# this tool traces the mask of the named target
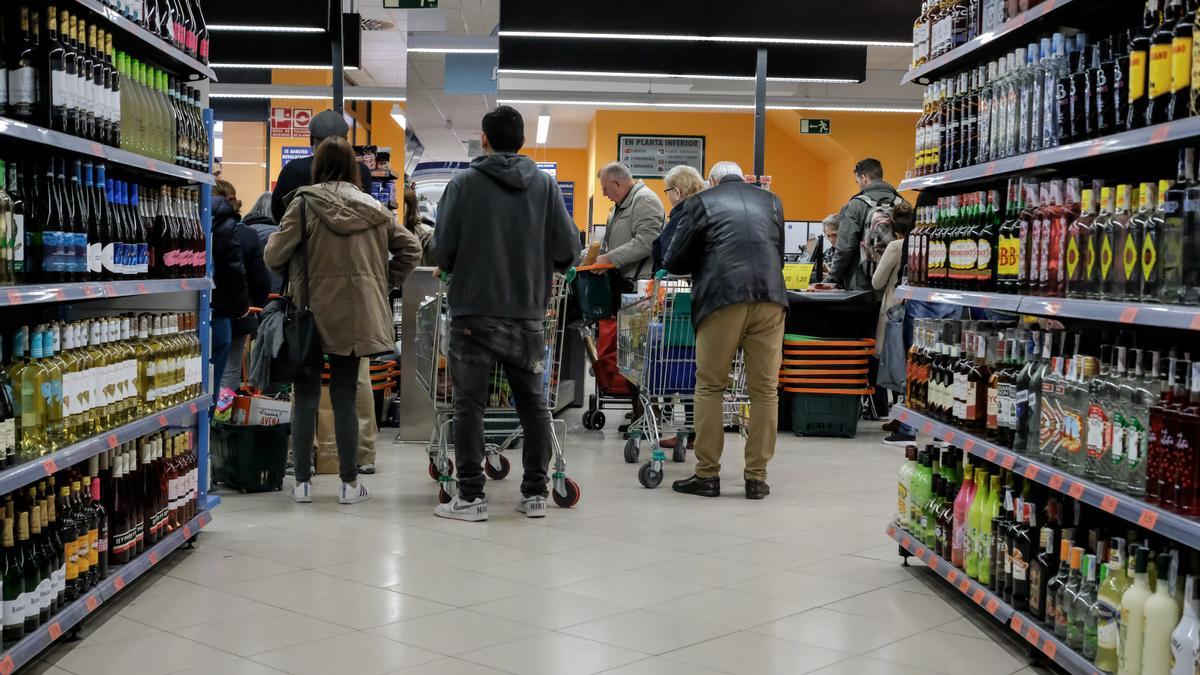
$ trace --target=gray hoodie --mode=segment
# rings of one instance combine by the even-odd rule
[[[433,239],[433,256],[440,268],[453,274],[449,290],[449,306],[453,317],[469,316],[521,320],[540,320],[546,316],[552,272],[565,270],[575,261],[580,249],[579,232],[567,212],[557,181],[538,169],[533,159],[519,154],[501,153],[475,158],[470,167],[451,180],[439,203],[438,220]]]

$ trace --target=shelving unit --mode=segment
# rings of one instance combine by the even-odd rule
[[[916,537],[893,524],[889,524],[886,530],[887,535],[898,542],[902,548],[911,553],[999,622],[1012,630],[1072,675],[1104,675],[1094,665],[1072,650],[1032,617],[1026,613],[1015,610],[989,589],[968,577],[966,573],[918,542]]]
[[[110,569],[108,577],[102,581],[85,596],[73,602],[54,616],[50,622],[11,646],[0,659],[0,673],[11,673],[32,661],[45,649],[77,625],[103,604],[112,599],[129,584],[148,571],[169,554],[190,540],[211,521],[211,515],[207,510],[203,510],[185,525],[167,536],[128,564]]]
[[[201,361],[207,365],[211,352],[210,334],[212,277],[211,222],[211,188],[216,179],[210,172],[196,171],[30,124],[0,117],[0,142],[24,143],[33,152],[64,152],[97,158],[128,172],[198,185],[201,226],[208,246],[206,275],[200,278],[43,284],[0,287],[0,310],[12,311],[17,306],[86,301],[108,301],[99,307],[116,310],[111,300],[123,299],[132,304],[145,303],[157,309],[191,311],[197,314]],[[47,624],[0,654],[0,675],[10,673],[37,658],[42,651],[175,550],[186,543],[211,521],[211,510],[221,502],[218,497],[207,494],[210,392],[23,464],[0,472],[0,494],[20,488],[121,444],[166,427],[181,426],[195,428],[198,481],[198,515],[126,565],[111,569],[108,577],[86,595],[64,608]],[[126,40],[140,42],[152,61],[181,77],[216,79],[212,70],[95,0],[62,0],[94,13],[89,23],[103,24]],[[203,120],[210,140],[213,134],[212,110],[205,110]],[[212,392],[208,367],[202,370],[202,391]]]
[[[1044,2],[1004,23],[996,29],[986,33],[922,65],[908,71],[902,79],[901,84],[913,82],[926,82],[938,75],[954,70],[964,62],[978,59],[990,47],[998,42],[1012,42],[1018,38],[1034,35],[1039,29],[1038,22],[1052,14],[1056,18],[1070,9],[1090,9],[1091,3],[1080,0],[1045,0]]]
[[[958,291],[901,285],[895,290],[898,299],[927,301],[1056,318],[1073,318],[1104,322],[1200,331],[1200,306],[1190,306],[1027,296],[997,293]]]
[[[110,26],[119,30],[126,36],[133,38],[154,51],[162,64],[177,72],[197,75],[215,82],[217,78],[213,70],[209,67],[169,44],[140,26],[130,21],[120,14],[97,0],[71,0],[77,5],[85,8],[102,17]]]
[[[216,178],[210,173],[200,172],[150,158],[131,152],[60,132],[8,118],[0,117],[0,137],[4,137],[52,147],[59,151],[69,152],[97,158],[109,163],[126,167],[155,175],[201,184],[214,185]]]
[[[1116,155],[1200,138],[1200,116],[1169,122],[1033,152],[954,170],[906,179],[899,186],[899,190],[916,190],[946,188],[999,179],[1011,175],[1045,171],[1067,163]]]

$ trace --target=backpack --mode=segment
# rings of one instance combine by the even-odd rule
[[[864,223],[863,234],[860,244],[861,253],[859,264],[869,279],[873,274],[874,270],[888,244],[896,238],[892,228],[892,213],[895,208],[907,201],[900,195],[894,192],[892,198],[877,201],[864,194],[855,195],[854,199],[862,201],[868,206],[868,212]]]

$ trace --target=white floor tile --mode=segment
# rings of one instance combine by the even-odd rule
[[[803,611],[807,607],[782,600],[717,588],[649,607],[651,610],[683,617],[702,617],[734,629],[745,629]]]
[[[361,586],[351,592],[323,597],[314,601],[297,604],[287,607],[292,611],[360,631],[402,620],[435,614],[453,608],[448,605],[383,589]]]
[[[554,555],[539,555],[534,557],[482,568],[481,573],[527,584],[533,586],[549,588],[557,587],[619,572],[619,568],[596,564]]]
[[[444,654],[455,655],[531,636],[543,631],[539,628],[467,610],[458,609],[425,617],[397,622],[373,629],[369,633]]]
[[[907,622],[914,626],[924,628],[932,628],[960,617],[959,611],[938,597],[885,588],[876,590],[826,605],[828,609],[864,616],[875,617],[890,621]]]
[[[219,619],[174,630],[176,634],[202,644],[206,644],[236,655],[244,657],[293,645],[301,644],[347,632],[348,628],[281,609],[271,609],[238,617]]]
[[[440,655],[420,648],[362,632],[353,632],[253,656],[253,660],[294,675],[322,675],[351,672],[366,675],[386,673],[418,665],[439,659]]]
[[[128,673],[140,673],[155,675],[200,667],[208,668],[215,672],[220,664],[234,659],[234,655],[171,634],[155,633],[103,643],[95,646],[83,646],[70,649],[53,664],[67,671],[81,675],[124,675]]]
[[[629,611],[635,607],[604,600],[600,600],[557,590],[542,590],[474,606],[475,611],[547,629],[553,630]]]
[[[550,632],[463,654],[463,659],[509,672],[525,675],[581,675],[599,672],[639,660],[645,656],[641,653],[558,633]]]
[[[456,658],[446,658],[390,673],[389,675],[505,675],[504,671],[500,671]]]
[[[733,632],[729,627],[699,618],[684,617],[644,610],[643,609],[561,629],[565,633],[607,644],[650,654],[660,654],[704,641]]]
[[[723,586],[774,573],[775,568],[705,555],[692,555],[687,557],[661,564],[650,565],[636,570],[648,574],[687,581],[708,586]]]
[[[714,670],[661,657],[652,657],[610,670],[604,671],[604,675],[720,675],[721,671]]]
[[[774,573],[727,585],[727,589],[787,601],[799,606],[814,607],[833,602],[872,590],[872,586],[845,581],[836,580],[790,571],[781,571]]]
[[[997,675],[1011,673],[1026,665],[1012,656],[1004,649],[990,640],[968,637],[936,631],[926,631],[867,653],[870,657],[950,675],[967,672],[977,675]]]
[[[596,578],[561,587],[560,590],[597,599],[611,601],[634,607],[644,607],[706,590],[709,586],[679,579],[640,573],[635,571],[624,571],[615,574]]]
[[[566,557],[623,569],[634,569],[678,559],[686,556],[683,552],[658,546],[627,541],[614,541],[608,543],[567,551],[562,554]]]
[[[777,673],[802,673],[834,663],[846,657],[845,653],[749,632],[738,632],[666,654],[666,658],[705,667],[714,667],[729,673],[761,675]]]
[[[848,653],[860,654],[922,631],[904,622],[895,622],[843,613],[821,608],[816,608],[782,619],[764,624],[752,629],[753,632],[811,645],[824,647]]]
[[[457,571],[453,573],[426,579],[407,579],[388,588],[398,592],[459,607],[468,607],[518,595],[534,590],[532,586],[480,573],[464,571]]]

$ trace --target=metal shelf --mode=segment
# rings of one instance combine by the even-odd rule
[[[1119,133],[1092,140],[1088,140],[997,160],[983,164],[924,176],[909,178],[901,182],[899,190],[917,190],[949,187],[999,179],[1006,176],[1051,168],[1071,162],[1147,149],[1200,137],[1200,118],[1192,117]]]
[[[1015,610],[984,586],[969,578],[967,574],[920,543],[917,538],[894,524],[888,524],[887,534],[899,543],[901,547],[911,552],[931,569],[1000,622],[1006,623]]]
[[[211,185],[215,184],[215,176],[210,173],[196,171],[82,138],[8,118],[0,117],[0,136],[33,143],[53,148],[58,152],[70,152],[97,158],[113,164],[153,174],[191,182]]]
[[[965,66],[978,65],[981,51],[994,49],[998,40],[1007,43],[1021,36],[1035,35],[1040,29],[1034,24],[1047,16],[1071,5],[1086,7],[1089,3],[1084,3],[1079,0],[1047,0],[1034,8],[1020,14],[993,30],[983,34],[968,42],[907,72],[902,79],[901,84],[926,80],[945,72],[961,70]]]
[[[110,25],[119,29],[127,36],[134,38],[154,50],[157,56],[167,64],[174,66],[177,71],[196,74],[213,81],[218,80],[212,69],[139,26],[97,0],[74,0],[75,4],[86,8],[105,19]]]
[[[1025,296],[1010,294],[958,291],[901,285],[895,290],[898,299],[927,301],[1058,318],[1075,318],[1106,322],[1200,331],[1200,306],[1190,306]]]
[[[963,449],[967,452],[1085,503],[1172,540],[1182,543],[1192,548],[1200,548],[1200,520],[1184,517],[1121,492],[1063,472],[1040,461],[1031,459],[972,434],[957,429],[904,406],[898,406],[900,421]]]
[[[211,396],[205,394],[156,414],[148,416],[118,427],[104,434],[90,438],[66,447],[48,455],[13,467],[0,472],[0,494],[5,494],[48,477],[63,468],[68,467],[132,440],[172,425],[182,424],[211,404]]]
[[[182,292],[207,291],[215,288],[212,280],[205,278],[135,281],[91,282],[12,286],[0,288],[0,307],[33,304],[76,301]]]
[[[93,612],[102,604],[114,598],[121,590],[191,538],[211,521],[211,513],[202,510],[197,516],[126,565],[110,569],[109,575],[83,597],[70,604],[53,617],[50,622],[11,646],[0,659],[0,673],[11,673],[37,658],[41,652]]]
[[[1105,675],[1097,667],[1055,636],[1052,630],[1048,630],[1031,616],[1023,612],[1014,612],[1009,623],[1011,629],[1065,670],[1073,675]]]

